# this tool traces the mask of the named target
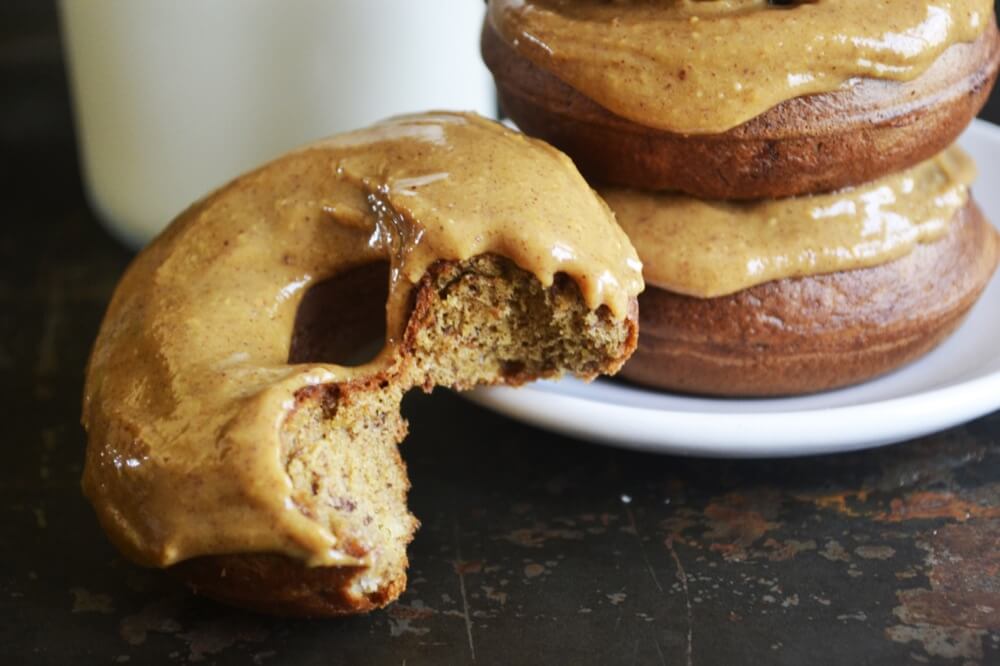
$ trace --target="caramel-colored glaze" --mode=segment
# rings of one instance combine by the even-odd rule
[[[397,118],[300,149],[232,182],[186,211],[132,263],[113,297],[89,362],[82,415],[90,436],[83,486],[110,536],[130,557],[146,565],[165,566],[200,555],[252,552],[282,553],[314,565],[358,564],[328,528],[300,513],[290,500],[291,483],[280,461],[280,430],[299,390],[306,386],[371,377],[391,368],[397,338],[405,326],[409,293],[432,263],[493,253],[505,256],[549,286],[558,272],[574,278],[590,307],[606,306],[620,319],[642,286],[640,261],[608,210],[561,152],[473,115],[435,113]],[[376,360],[356,368],[314,363],[289,366],[287,359],[297,306],[309,286],[358,265],[389,258],[392,276],[387,311],[388,343]]]
[[[687,134],[715,134],[734,128],[782,102],[799,96],[833,91],[859,78],[911,80],[923,73],[946,48],[954,43],[974,41],[994,18],[992,0],[818,0],[781,6],[758,0],[491,0],[488,19],[503,39],[524,56],[612,112],[647,127]]]
[[[831,193],[745,203],[703,200],[683,195],[662,194],[620,189],[599,190],[640,253],[647,283],[669,291],[704,298],[728,295],[775,279],[816,275],[881,265],[909,253],[918,243],[935,241],[945,234],[953,217],[968,201],[968,188],[975,176],[975,164],[959,147],[953,146],[914,167],[859,186]]]

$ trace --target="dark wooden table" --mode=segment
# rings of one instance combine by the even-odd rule
[[[87,206],[81,188],[53,8],[46,3],[6,2],[0,10],[0,267],[0,400],[7,423],[0,467],[0,662],[15,664],[409,664],[759,664],[1000,663],[1000,413],[919,441],[864,453],[787,461],[713,461],[638,454],[595,446],[543,432],[480,409],[445,391],[407,399],[412,435],[403,448],[414,481],[410,504],[424,524],[411,548],[411,583],[402,600],[385,611],[339,621],[293,621],[238,612],[192,596],[160,572],[140,569],[123,560],[106,541],[78,488],[85,438],[78,421],[83,366],[110,292],[131,255],[103,232]],[[996,95],[990,116],[1000,119]]]

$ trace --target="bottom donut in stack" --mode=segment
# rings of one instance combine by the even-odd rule
[[[726,396],[771,396],[813,392],[859,383],[894,369],[928,352],[956,328],[988,283],[998,263],[998,235],[968,194],[976,170],[970,158],[955,146],[913,167],[859,186],[830,193],[752,202],[706,201],[687,196],[608,188],[599,189],[640,254],[648,287],[640,297],[641,331],[638,349],[621,374],[638,383],[668,390]]]

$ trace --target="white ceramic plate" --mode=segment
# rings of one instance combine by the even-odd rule
[[[540,382],[520,389],[500,388],[482,389],[466,394],[472,401],[527,423],[588,440],[624,447],[674,454],[719,457],[798,456],[868,448],[902,441],[944,429],[1000,409],[1000,272],[957,332],[936,350],[909,366],[873,381],[858,386],[804,397],[744,400],[699,398],[648,390],[617,381],[601,380],[588,384],[571,379],[554,382]],[[976,120],[959,141],[975,157],[980,174],[974,186],[975,199],[995,225],[1000,221],[1000,127]]]

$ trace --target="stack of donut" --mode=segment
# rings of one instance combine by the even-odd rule
[[[503,109],[524,132],[544,139],[566,152],[610,205],[643,260],[647,290],[640,296],[640,346],[622,373],[632,381],[661,389],[717,395],[767,396],[813,392],[857,383],[890,371],[928,352],[956,328],[988,283],[1000,256],[998,235],[969,196],[975,165],[954,143],[987,99],[1000,63],[1000,43],[992,0],[850,0],[799,2],[756,0],[491,0],[482,37],[483,58],[495,76]]]

